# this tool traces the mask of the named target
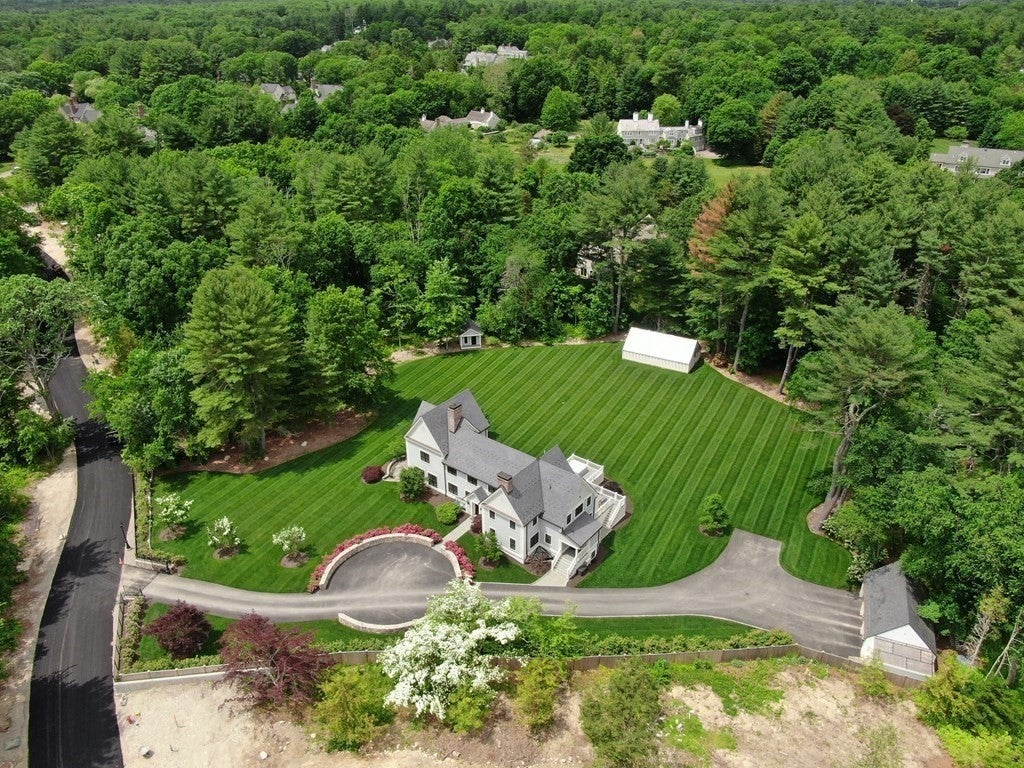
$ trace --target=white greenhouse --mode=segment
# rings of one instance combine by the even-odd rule
[[[622,358],[626,360],[682,372],[691,372],[698,364],[702,355],[698,340],[632,327],[628,333],[623,349]]]

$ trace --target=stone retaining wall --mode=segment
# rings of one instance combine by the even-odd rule
[[[429,537],[416,534],[391,533],[367,539],[345,550],[339,554],[328,564],[320,578],[319,589],[325,589],[337,567],[357,552],[386,543],[399,540],[414,541],[430,548],[434,547],[433,541]],[[455,556],[442,548],[442,550],[454,567],[455,578],[461,578],[461,569]]]

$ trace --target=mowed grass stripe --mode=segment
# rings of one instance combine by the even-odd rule
[[[346,537],[379,525],[411,521],[437,527],[430,505],[400,503],[395,484],[362,485],[361,468],[385,461],[389,447],[406,431],[421,399],[437,403],[468,387],[477,395],[498,437],[518,449],[538,454],[556,444],[605,465],[607,476],[621,483],[634,501],[634,518],[608,542],[610,557],[584,582],[585,586],[640,586],[672,581],[706,566],[723,550],[727,540],[702,537],[697,530],[698,509],[704,496],[719,491],[735,509],[736,526],[783,540],[783,566],[800,577],[831,585],[843,585],[849,557],[840,547],[806,531],[805,516],[816,501],[804,491],[808,477],[829,466],[834,440],[797,430],[797,412],[749,390],[706,367],[685,375],[621,361],[621,344],[598,344],[581,346],[509,348],[415,360],[398,366],[393,396],[373,425],[349,441],[253,476],[200,473],[163,479],[156,495],[173,489],[192,499],[197,526],[187,539],[162,545],[191,559],[186,575],[250,589],[294,591],[302,589],[316,561],[294,570],[282,569],[270,536],[288,524],[305,526],[313,555],[320,556]],[[225,513],[237,523],[247,550],[230,561],[214,561],[202,527]]]

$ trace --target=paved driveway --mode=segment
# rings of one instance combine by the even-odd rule
[[[546,614],[560,614],[568,603],[575,604],[577,615],[584,617],[617,617],[679,615],[704,615],[731,620],[763,628],[780,628],[789,631],[801,645],[845,656],[859,653],[859,599],[849,592],[814,585],[789,575],[779,566],[780,542],[743,531],[735,531],[725,551],[712,565],[684,579],[659,587],[612,589],[579,589],[491,583],[482,584],[484,592],[493,599],[516,595],[540,598]],[[180,598],[216,615],[240,617],[254,610],[278,622],[334,618],[342,611],[370,622],[389,623],[394,615],[423,612],[427,597],[437,591],[436,587],[407,586],[400,589],[385,581],[351,585],[343,590],[307,595],[250,592],[175,576],[159,575],[143,591],[152,600],[169,603]]]

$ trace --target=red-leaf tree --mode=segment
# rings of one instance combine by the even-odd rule
[[[199,654],[210,634],[212,628],[202,612],[194,606],[178,601],[168,612],[153,621],[143,629],[144,634],[153,636],[159,645],[175,659],[188,658]]]
[[[227,669],[223,680],[234,688],[239,695],[234,699],[254,706],[270,708],[288,706],[295,709],[301,709],[312,703],[321,672],[330,664],[328,658],[319,654],[312,646],[313,634],[278,627],[262,615],[252,613],[226,629],[221,640],[221,657]]]

